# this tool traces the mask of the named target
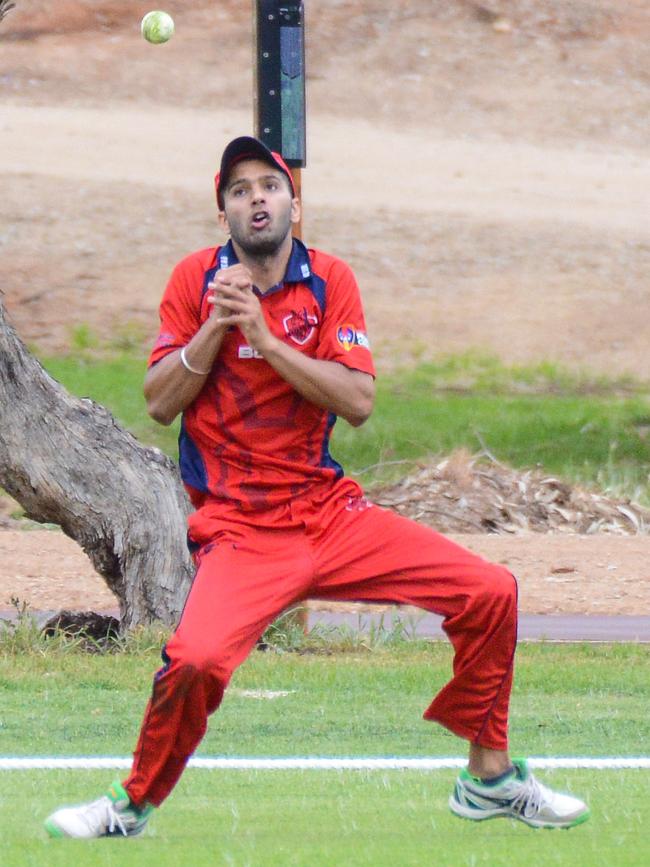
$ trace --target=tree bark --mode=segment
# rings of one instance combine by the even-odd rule
[[[0,297],[0,484],[18,501],[32,520],[56,524],[82,547],[119,601],[122,629],[159,620],[171,626],[179,617],[194,572],[186,545],[186,518],[190,508],[175,463],[156,448],[142,447],[134,437],[119,426],[107,409],[90,400],[73,397],[40,366],[8,323]]]

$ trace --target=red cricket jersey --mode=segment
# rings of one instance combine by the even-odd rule
[[[183,413],[179,443],[179,462],[183,481],[196,509],[209,499],[227,503],[243,511],[265,509],[288,501],[343,476],[342,468],[329,454],[329,439],[337,417],[301,397],[273,368],[248,345],[241,331],[234,326],[227,332],[203,389]],[[270,331],[295,349],[315,358],[338,362],[371,375],[375,374],[357,282],[349,266],[339,259],[309,248],[295,239],[283,282],[258,295]],[[160,305],[161,329],[149,360],[149,366],[188,343],[209,315],[211,307],[207,302],[208,285],[218,269],[235,265],[238,260],[230,240],[225,246],[198,251],[185,258],[175,267]]]

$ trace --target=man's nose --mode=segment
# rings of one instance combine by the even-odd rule
[[[257,186],[257,185],[253,187],[253,194],[252,198],[253,202],[258,203],[265,200],[265,192],[262,186]]]

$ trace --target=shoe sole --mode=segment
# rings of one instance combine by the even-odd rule
[[[463,807],[451,796],[449,802],[449,807],[452,813],[458,817],[464,819],[471,821],[484,821],[496,818],[510,818],[521,822],[534,829],[553,829],[568,830],[586,822],[590,817],[589,809],[577,817],[569,821],[560,823],[542,822],[531,821],[516,813],[498,810],[490,811],[469,811],[465,812]]]
[[[144,832],[146,828],[146,823],[136,830],[132,831],[125,835],[120,832],[119,833],[105,834],[98,837],[75,837],[66,833],[55,823],[48,819],[44,823],[44,827],[48,835],[54,839],[100,839],[104,837],[135,838],[140,837]]]

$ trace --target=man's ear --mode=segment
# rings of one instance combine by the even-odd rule
[[[220,228],[224,230],[228,234],[230,234],[230,229],[228,221],[226,215],[225,211],[219,210],[218,213],[218,221]]]
[[[300,223],[301,215],[301,203],[299,198],[295,197],[292,199],[291,210],[291,223],[296,224]]]

